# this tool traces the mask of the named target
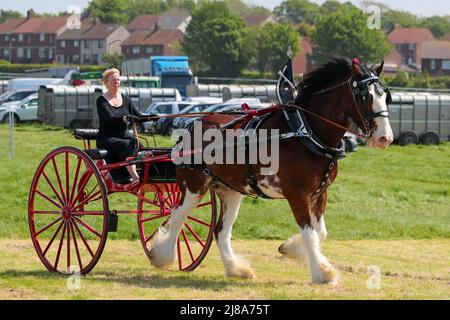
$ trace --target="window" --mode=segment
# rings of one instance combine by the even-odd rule
[[[431,70],[435,70],[436,68],[436,60],[432,59],[430,61],[430,68]]]
[[[172,114],[172,105],[170,104],[163,104],[165,105],[160,105],[152,111],[155,113],[160,114]]]
[[[140,47],[138,46],[133,46],[132,49],[132,53],[135,54],[139,54],[140,52]]]
[[[40,33],[39,36],[39,38],[40,42],[44,42],[45,40],[45,34],[44,33]]]
[[[31,49],[27,49],[26,52],[26,57],[27,59],[31,59]]]
[[[90,55],[84,54],[83,57],[83,63],[87,64],[90,63]]]
[[[9,40],[9,35],[5,35],[4,38],[5,42],[8,42]]]
[[[73,46],[75,47],[73,48],[78,48],[79,46],[79,40],[74,40]]]
[[[45,52],[45,48],[39,48],[39,58],[45,58],[46,56]]]
[[[22,33],[21,33],[19,34],[18,35],[18,40],[19,42],[23,42],[24,37]]]
[[[84,47],[86,48],[90,48],[90,41],[89,40],[85,40],[84,43]]]
[[[153,47],[146,47],[146,53],[148,54],[152,54],[153,52]]]
[[[38,99],[33,99],[27,102],[22,106],[26,107],[33,107],[38,106]]]
[[[53,49],[50,49],[48,53],[48,57],[49,59],[53,59]]]
[[[103,40],[98,40],[98,48],[104,48],[105,46],[105,41]]]
[[[98,55],[94,54],[92,56],[92,64],[97,65],[98,63]]]
[[[23,58],[24,54],[24,49],[22,48],[17,48],[17,57],[19,58]]]
[[[10,57],[10,53],[9,49],[6,48],[2,51],[4,52],[3,56],[6,58],[7,56],[9,58]]]
[[[54,42],[54,36],[52,35],[50,35],[49,40],[50,44],[53,44]]]
[[[442,60],[442,69],[445,70],[450,70],[450,60]]]
[[[66,42],[65,44],[65,40],[61,40],[60,42],[60,46],[61,48],[65,48]]]
[[[79,63],[80,61],[80,56],[78,55],[73,55],[73,63]]]

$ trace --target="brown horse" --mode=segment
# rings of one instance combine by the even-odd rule
[[[338,172],[337,160],[342,157],[341,142],[347,127],[356,125],[369,139],[369,145],[376,148],[387,148],[394,139],[388,119],[387,103],[390,95],[388,89],[383,89],[378,77],[382,73],[383,63],[373,71],[363,66],[355,59],[352,63],[345,59],[335,59],[306,75],[298,88],[300,93],[293,105],[278,105],[263,114],[258,113],[257,122],[254,118],[233,114],[208,115],[202,118],[202,132],[212,128],[226,128],[239,129],[252,127],[257,129],[279,129],[279,171],[272,175],[261,175],[261,163],[249,164],[247,155],[245,162],[240,164],[203,164],[199,166],[186,166],[177,168],[177,180],[182,189],[182,199],[179,207],[173,210],[168,225],[160,228],[151,245],[151,264],[164,269],[176,260],[176,241],[186,217],[211,187],[221,200],[221,212],[215,234],[226,276],[253,279],[254,275],[248,263],[234,254],[231,244],[232,227],[237,217],[243,195],[262,196],[277,199],[286,199],[289,203],[301,234],[290,239],[279,248],[280,253],[296,257],[303,256],[308,259],[313,283],[337,283],[338,272],[321,252],[320,244],[327,236],[324,218],[328,188],[335,179]],[[188,132],[193,137],[193,129]]]

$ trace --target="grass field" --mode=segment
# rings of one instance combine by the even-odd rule
[[[309,269],[295,261],[283,258],[275,251],[280,241],[268,240],[235,240],[235,249],[251,262],[257,278],[250,280],[226,279],[223,275],[223,270],[216,246],[212,246],[208,256],[199,268],[192,273],[171,272],[157,270],[150,265],[138,242],[119,240],[109,242],[99,263],[89,275],[81,278],[79,289],[67,286],[68,281],[71,286],[77,283],[63,276],[49,273],[41,264],[34,251],[32,244],[25,240],[0,240],[0,299],[177,299],[182,300],[211,299],[268,299],[370,299],[448,299],[450,284],[449,256],[450,240],[405,240],[395,241],[363,240],[353,241],[331,240],[324,243],[324,251],[340,272],[341,280],[339,286],[317,285],[310,284]],[[370,275],[367,270],[371,266],[378,266],[381,275],[378,289],[367,284]]]
[[[395,146],[383,151],[363,147],[340,162],[340,172],[336,181],[330,188],[326,216],[328,230],[330,239],[344,240],[351,239],[417,239],[450,238],[450,143],[445,143],[438,146],[411,146],[405,147]],[[8,131],[5,125],[0,125],[0,180],[0,238],[28,239],[29,235],[27,221],[27,199],[31,180],[40,161],[48,152],[57,147],[67,145],[82,147],[82,142],[74,140],[69,130],[35,124],[17,126],[15,134],[15,160],[8,159]],[[266,200],[246,198],[234,229],[234,236],[239,239],[285,239],[298,231],[292,214],[286,201],[282,200]],[[111,238],[118,239],[136,240],[138,236],[135,217],[120,217],[118,234],[111,234]],[[110,209],[134,209],[136,205],[136,198],[126,195],[111,195]],[[157,136],[158,145],[170,145],[170,139]]]
[[[281,257],[276,250],[282,241],[298,231],[287,203],[280,200],[245,199],[233,233],[235,250],[251,261],[257,278],[253,280],[226,279],[215,244],[199,268],[192,273],[164,272],[151,267],[138,241],[136,217],[119,217],[119,233],[110,233],[109,238],[116,241],[108,241],[102,258],[91,274],[82,278],[80,290],[68,290],[66,277],[49,273],[40,262],[29,239],[27,216],[27,201],[30,183],[41,159],[54,148],[65,145],[82,147],[81,143],[73,139],[69,130],[33,124],[17,126],[15,133],[15,160],[8,159],[8,128],[0,124],[0,299],[449,299],[450,283],[450,143],[444,143],[439,146],[393,146],[388,150],[380,151],[363,147],[340,162],[340,174],[330,190],[326,216],[329,239],[324,243],[323,251],[340,272],[342,279],[337,287],[311,285],[307,266]],[[137,200],[127,195],[112,195],[110,205],[113,209],[135,209]],[[381,270],[381,289],[368,289],[368,266],[375,266]],[[159,145],[170,145],[170,139],[156,136]]]

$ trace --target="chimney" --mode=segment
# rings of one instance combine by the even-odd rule
[[[29,9],[27,12],[27,19],[30,19],[34,17],[35,15],[35,11],[33,9]]]

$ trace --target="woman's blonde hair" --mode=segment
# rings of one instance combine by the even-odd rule
[[[120,77],[120,72],[119,70],[115,68],[111,68],[103,72],[102,77],[102,81],[106,86],[108,79],[108,77],[113,74],[119,74]]]

